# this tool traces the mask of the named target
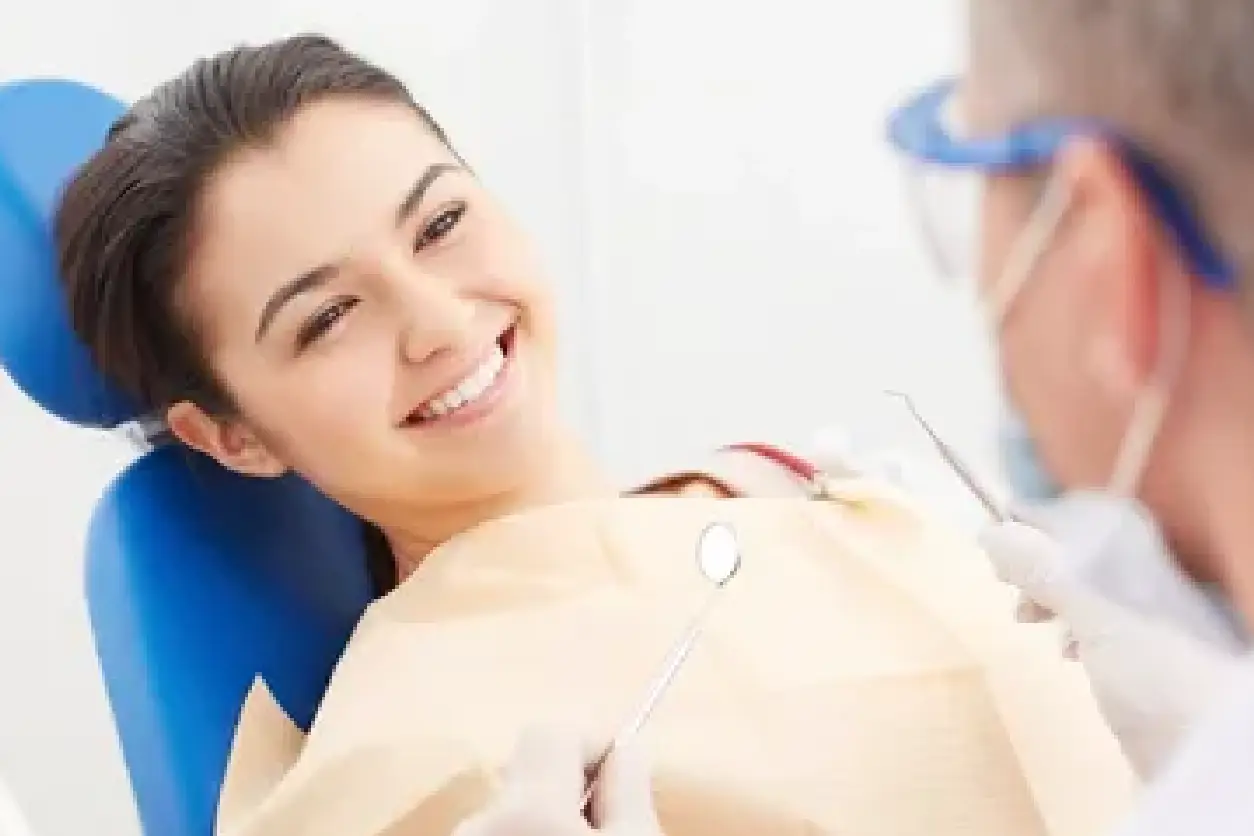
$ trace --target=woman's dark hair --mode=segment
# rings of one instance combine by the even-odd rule
[[[229,415],[233,407],[228,393],[209,368],[195,324],[180,304],[180,292],[195,238],[201,194],[210,176],[240,151],[267,146],[292,116],[309,103],[336,97],[373,99],[411,107],[446,146],[446,135],[397,78],[323,36],[302,35],[252,47],[239,47],[199,61],[134,105],[111,129],[104,146],[75,173],[62,194],[54,222],[59,264],[70,321],[102,373],[154,414],[181,400],[191,400],[206,410]],[[367,539],[376,565],[382,535],[372,529]],[[385,568],[371,565],[376,575]]]

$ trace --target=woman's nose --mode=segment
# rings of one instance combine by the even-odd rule
[[[474,303],[461,293],[456,283],[439,276],[411,269],[397,279],[396,306],[401,325],[400,349],[403,360],[413,363],[420,363],[445,350],[458,348],[473,337]]]

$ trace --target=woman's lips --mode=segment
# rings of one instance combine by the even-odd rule
[[[497,340],[481,360],[456,384],[425,401],[406,418],[404,426],[424,428],[451,423],[464,423],[477,415],[485,414],[495,402],[509,371],[515,326],[511,325]]]

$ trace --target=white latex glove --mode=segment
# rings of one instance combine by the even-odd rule
[[[1163,766],[1197,717],[1211,704],[1237,669],[1239,660],[1233,654],[1199,639],[1172,622],[1118,604],[1082,580],[1062,543],[1037,529],[1014,521],[991,526],[982,533],[980,540],[1000,579],[1018,588],[1026,598],[1053,614],[1069,631],[1070,652],[1084,665],[1100,708],[1134,768],[1145,778]]]
[[[1207,643],[1240,655],[1248,649],[1248,638],[1234,611],[1220,594],[1208,592],[1191,580],[1177,564],[1152,516],[1140,504],[1099,491],[1074,491],[1050,502],[1015,509],[1015,517],[1050,535],[1062,548],[1065,570],[1087,586],[1119,604],[1145,615],[1168,621]]]
[[[486,809],[459,825],[453,836],[584,836],[601,833],[619,836],[664,836],[653,805],[651,779],[647,761],[631,740],[618,744],[603,767],[592,802],[596,827],[586,822],[578,806],[585,787],[584,771],[600,748],[576,736],[553,730],[536,730],[524,735],[506,771],[504,784],[495,800]]]

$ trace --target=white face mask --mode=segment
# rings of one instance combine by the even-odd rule
[[[1000,399],[1001,413],[998,417],[997,444],[1002,471],[1016,502],[1040,503],[1055,499],[1063,494],[1063,489],[1049,473],[1041,459],[1037,446],[1023,417],[1014,406],[1003,384]]]

